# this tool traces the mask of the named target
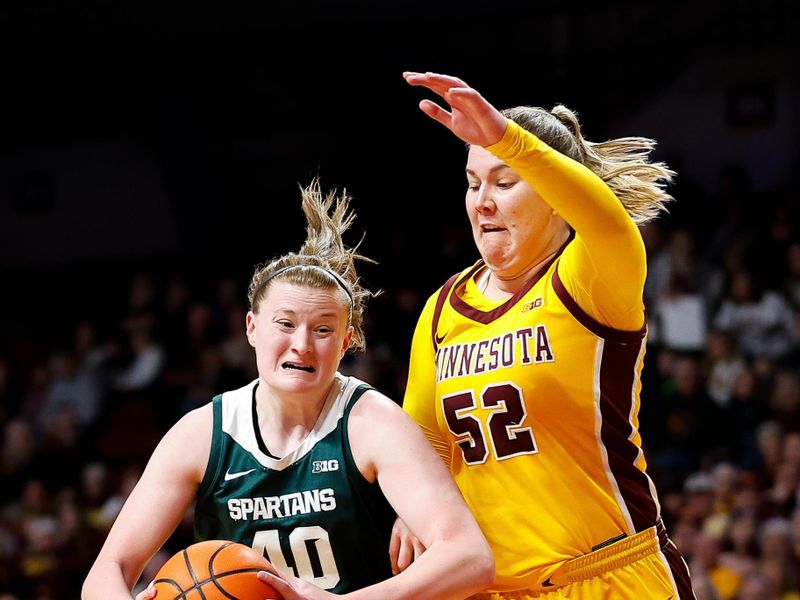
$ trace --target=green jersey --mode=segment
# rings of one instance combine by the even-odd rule
[[[267,559],[276,566],[334,593],[350,592],[391,577],[388,547],[395,514],[376,483],[369,483],[359,471],[353,459],[348,437],[348,420],[351,409],[370,386],[357,379],[338,374],[314,428],[298,447],[282,458],[271,457],[256,425],[255,398],[257,380],[237,390],[224,393],[213,398],[213,435],[209,462],[198,491],[194,518],[196,540],[221,539],[243,543],[263,552]]]

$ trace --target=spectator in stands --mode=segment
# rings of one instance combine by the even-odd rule
[[[757,276],[749,269],[740,269],[733,273],[728,290],[713,320],[714,327],[731,333],[736,341],[737,349],[748,358],[761,357],[776,361],[786,357],[796,349],[798,338],[794,314],[788,302],[779,292],[761,287]]]

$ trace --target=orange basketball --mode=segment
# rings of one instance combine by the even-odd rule
[[[154,580],[158,600],[280,600],[281,596],[273,587],[257,579],[257,572],[271,566],[262,554],[243,544],[222,540],[207,540],[192,545],[176,553],[159,570]]]

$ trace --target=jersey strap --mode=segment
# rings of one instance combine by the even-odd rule
[[[438,348],[440,341],[437,333],[438,323],[440,319],[444,304],[453,286],[457,280],[460,274],[460,272],[451,276],[445,283],[440,290],[435,307],[432,322],[432,341],[435,353]]]

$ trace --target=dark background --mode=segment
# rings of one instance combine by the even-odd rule
[[[422,303],[449,275],[477,259],[463,208],[464,145],[417,109],[424,92],[404,84],[403,70],[439,71],[464,78],[497,106],[565,104],[577,112],[590,141],[637,134],[658,140],[655,156],[679,172],[670,190],[678,200],[656,226],[644,231],[653,270],[676,259],[670,244],[685,232],[693,245],[688,273],[707,302],[705,317],[709,324],[726,296],[713,282],[728,282],[739,258],[800,311],[800,267],[794,273],[785,250],[800,243],[797,184],[800,111],[798,36],[800,6],[794,1],[617,2],[571,3],[462,1],[458,3],[339,1],[228,3],[209,6],[99,1],[5,3],[0,10],[0,424],[3,428],[0,503],[0,599],[74,597],[120,503],[159,437],[183,412],[248,379],[252,367],[219,366],[221,342],[240,339],[240,330],[225,319],[240,310],[254,265],[299,248],[304,236],[299,189],[318,175],[325,191],[346,188],[358,217],[348,240],[378,264],[361,266],[364,285],[385,292],[367,306],[367,353],[342,365],[399,401],[403,393],[408,346]],[[718,407],[704,395],[713,359],[700,348],[680,351],[659,340],[654,319],[642,394],[642,434],[670,532],[695,573],[699,600],[716,598],[708,582],[733,572],[739,584],[733,600],[780,597],[746,587],[761,584],[787,593],[797,589],[800,556],[800,345],[780,360],[748,355],[745,368],[756,384],[747,404]],[[77,330],[88,323],[94,351],[106,357],[99,376],[101,404],[87,423],[41,417],[62,409],[54,389],[75,384],[61,372],[64,356],[76,355]],[[122,390],[112,382],[135,358],[134,333],[143,326],[167,355],[163,370],[144,389]],[[742,553],[716,517],[739,518],[754,518],[760,535],[774,530],[771,517],[796,520],[793,543],[776,551],[751,539]],[[733,465],[741,495],[709,480],[718,465]],[[775,423],[784,431],[774,462],[757,433]],[[191,525],[180,528],[164,551],[176,551],[191,540]],[[187,295],[176,311],[169,308],[170,293],[184,284]],[[713,556],[723,550],[742,562],[723,570]],[[752,510],[736,511],[750,492],[761,498]],[[14,440],[20,425],[31,434],[27,445]],[[649,314],[657,315],[658,294],[647,297]],[[798,473],[788,489],[779,471]],[[780,380],[796,392],[782,395]]]
[[[99,2],[22,2],[4,7],[0,29],[3,47],[3,91],[0,101],[0,266],[17,285],[8,285],[5,299],[27,305],[50,294],[31,293],[30,283],[81,276],[88,268],[114,271],[146,261],[201,271],[221,267],[247,277],[253,264],[297,246],[303,232],[296,187],[319,174],[326,189],[345,187],[354,197],[366,253],[389,265],[396,254],[390,243],[413,244],[428,264],[423,268],[377,269],[369,279],[381,287],[398,277],[402,284],[430,290],[449,270],[437,267],[443,237],[467,234],[461,204],[463,157],[460,143],[415,108],[422,93],[403,84],[402,70],[439,70],[464,77],[498,106],[564,103],[579,112],[589,139],[670,132],[669,140],[659,139],[659,157],[670,156],[686,180],[705,178],[706,192],[714,194],[722,161],[738,159],[731,135],[748,147],[741,157],[761,188],[779,186],[797,164],[797,4],[790,2],[604,2],[566,8],[539,2],[465,2],[446,7],[424,2],[324,2],[240,4],[206,7]],[[682,211],[702,214],[704,207],[680,207]],[[475,256],[467,244],[463,259]],[[706,111],[685,110],[693,103]]]

